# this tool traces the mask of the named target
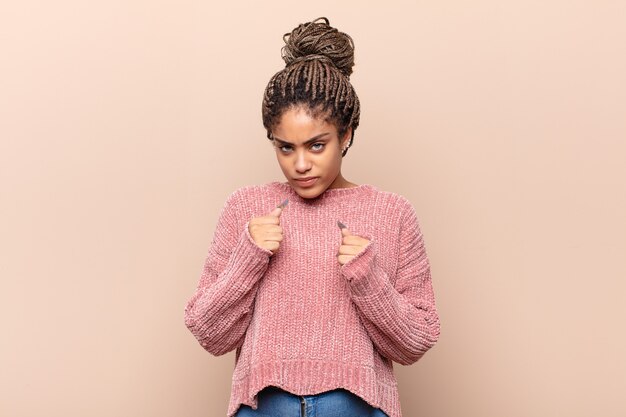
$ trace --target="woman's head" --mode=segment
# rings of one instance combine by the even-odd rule
[[[285,44],[281,54],[287,66],[271,78],[266,88],[262,105],[263,124],[267,131],[267,137],[273,142],[280,167],[291,185],[302,197],[313,198],[329,188],[342,187],[346,182],[340,172],[342,159],[353,142],[354,132],[359,125],[360,109],[358,97],[349,80],[354,62],[354,46],[351,37],[330,26],[328,19],[322,17],[310,22],[302,24],[283,36]],[[316,177],[312,185],[297,180],[307,177]]]
[[[341,137],[334,124],[322,118],[314,116],[306,106],[289,107],[283,112],[280,123],[273,129],[274,145],[278,162],[283,173],[294,190],[301,196],[305,198],[315,198],[329,188],[338,188],[345,187],[347,182],[341,174],[342,153],[346,151],[352,133],[350,127]],[[314,178],[310,181],[301,181],[306,178]]]
[[[278,126],[285,111],[296,108],[304,108],[312,117],[325,120],[335,126],[340,137],[350,130],[350,139],[348,147],[352,145],[355,131],[359,124],[360,106],[358,97],[349,80],[354,62],[354,45],[350,36],[330,26],[327,18],[322,17],[310,22],[302,24],[283,36],[286,45],[282,49],[282,57],[286,64],[285,68],[274,75],[270,80],[265,91],[262,104],[262,114],[263,124],[267,131],[267,138],[273,141],[273,131]]]

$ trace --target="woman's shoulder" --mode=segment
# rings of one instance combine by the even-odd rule
[[[248,185],[244,185],[236,188],[227,195],[223,207],[224,211],[233,213],[238,217],[247,218],[253,215],[259,215],[265,212],[270,208],[276,206],[281,198],[280,191],[277,187],[276,182],[268,182],[268,183]]]
[[[376,186],[370,184],[369,186],[372,191],[372,195],[374,196],[377,201],[389,209],[400,209],[403,211],[410,210],[414,210],[414,206],[408,197],[398,192],[382,189]]]
[[[273,194],[276,186],[277,182],[268,182],[266,183],[258,184],[244,185],[234,189],[227,197],[227,201],[247,200],[252,197],[258,196],[269,195]]]

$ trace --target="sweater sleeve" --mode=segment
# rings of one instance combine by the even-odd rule
[[[221,355],[233,350],[241,345],[251,319],[254,301],[259,280],[267,269],[272,252],[257,245],[248,231],[248,222],[241,228],[236,227],[238,223],[233,208],[237,200],[235,191],[227,200],[221,212],[196,290],[186,305],[184,313],[185,324],[204,349],[214,355]]]
[[[349,283],[352,299],[358,310],[364,326],[375,346],[383,356],[403,365],[408,365],[417,361],[437,342],[440,332],[440,324],[435,302],[430,270],[430,266],[418,220],[413,206],[409,202],[402,218],[400,232],[398,265],[394,281],[377,263],[378,247],[376,240],[371,240],[363,250],[341,267],[342,273]]]

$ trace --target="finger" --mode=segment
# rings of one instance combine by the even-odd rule
[[[347,228],[347,226],[340,221],[336,221],[338,226],[341,230],[342,236],[347,236],[351,235],[351,233]]]
[[[251,222],[251,224],[258,225],[273,224],[278,225],[279,223],[279,217],[277,216],[272,215],[268,215],[266,216],[260,217],[253,219],[255,220]]]
[[[352,245],[359,245],[363,246],[367,244],[369,240],[357,235],[350,235],[346,236],[343,236],[342,241],[343,244]]]
[[[281,226],[276,224],[274,225],[267,225],[264,227],[264,231],[267,233],[271,233],[282,234],[283,232],[283,230]]]
[[[355,255],[359,253],[363,248],[360,246],[345,245],[341,245],[338,254],[341,255]]]
[[[341,265],[342,265],[346,264],[349,260],[353,258],[353,256],[349,255],[340,255],[339,257],[338,255],[338,260]]]
[[[288,202],[289,204],[289,200],[287,197],[283,202],[276,206],[276,208],[281,208],[281,209],[285,208],[285,205],[286,207]]]
[[[279,207],[274,208],[269,214],[270,217],[274,217],[278,218],[282,212],[283,207],[281,206],[277,206]]]
[[[264,236],[264,240],[269,241],[275,241],[279,242],[283,240],[283,235],[280,233],[268,233]]]
[[[272,251],[272,252],[276,252],[279,248],[280,246],[278,242],[271,241],[268,241],[264,242],[264,247]]]
[[[282,212],[288,201],[288,199],[286,199],[270,212],[269,215],[271,217],[279,218]]]

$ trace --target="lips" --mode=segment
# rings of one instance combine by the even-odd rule
[[[307,187],[313,185],[316,181],[318,177],[307,177],[305,178],[297,178],[295,179],[296,183],[303,187]]]

